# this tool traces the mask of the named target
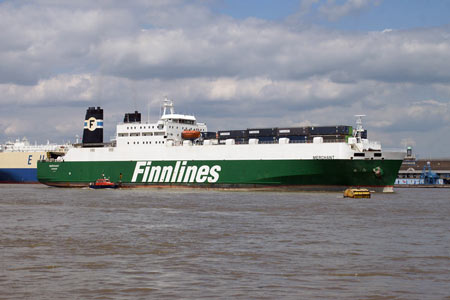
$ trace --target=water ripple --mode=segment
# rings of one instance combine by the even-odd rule
[[[448,287],[450,283],[450,204],[448,191],[403,189],[392,195],[375,194],[371,199],[342,199],[337,193],[296,193],[141,190],[93,191],[86,189],[57,189],[36,185],[0,185],[0,290],[2,299],[247,299],[450,299]]]

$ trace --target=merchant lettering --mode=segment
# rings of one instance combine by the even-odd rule
[[[152,165],[152,161],[137,161],[131,182],[154,183],[214,183],[218,181],[219,177],[219,173],[221,170],[221,166],[217,165],[211,166],[206,165],[198,166],[191,166],[187,165],[187,161],[178,161],[173,165],[160,166],[158,165]]]

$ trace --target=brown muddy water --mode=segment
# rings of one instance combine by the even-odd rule
[[[234,192],[195,190],[102,190],[50,188],[40,185],[0,185],[0,299],[326,299],[450,299],[450,189],[399,189],[393,194],[374,194],[371,199],[343,199],[340,193],[302,193]]]

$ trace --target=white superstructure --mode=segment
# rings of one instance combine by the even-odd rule
[[[17,139],[13,142],[14,141],[9,141],[2,145],[0,145],[0,152],[42,152],[42,151],[46,152],[50,151],[61,152],[65,152],[72,146],[68,144],[62,145],[53,144],[48,141],[47,144],[40,144],[42,145],[35,144],[33,145],[29,143],[28,139],[25,137],[21,140]]]
[[[259,143],[257,139],[251,139],[245,144],[238,144],[232,139],[228,139],[223,143],[219,143],[216,138],[207,139],[201,138],[196,142],[182,139],[182,131],[192,131],[207,132],[207,127],[205,123],[199,123],[194,116],[175,113],[172,100],[164,99],[163,112],[159,120],[155,123],[133,122],[124,122],[117,125],[116,144],[103,147],[87,148],[74,148],[65,155],[65,161],[106,161],[139,160],[239,160],[297,159],[316,160],[328,159],[335,160],[340,159],[371,160],[398,159],[405,154],[394,151],[382,151],[380,143],[371,141],[361,137],[362,127],[360,115],[357,122],[358,126],[353,137],[341,142],[325,142],[322,137],[315,137],[312,141],[299,143],[291,141],[287,138],[281,138],[275,143]]]
[[[131,122],[126,122],[118,124],[117,127],[116,139],[117,147],[137,147],[161,145],[169,142],[179,146],[182,142],[182,131],[194,131],[205,132],[207,131],[207,127],[205,123],[197,123],[196,119],[193,115],[176,114],[174,110],[173,102],[165,98],[163,105],[163,113],[159,120],[155,123]]]

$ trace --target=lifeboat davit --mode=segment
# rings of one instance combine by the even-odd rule
[[[182,133],[182,138],[186,140],[194,140],[200,137],[201,134],[200,131],[192,130],[184,130]]]

